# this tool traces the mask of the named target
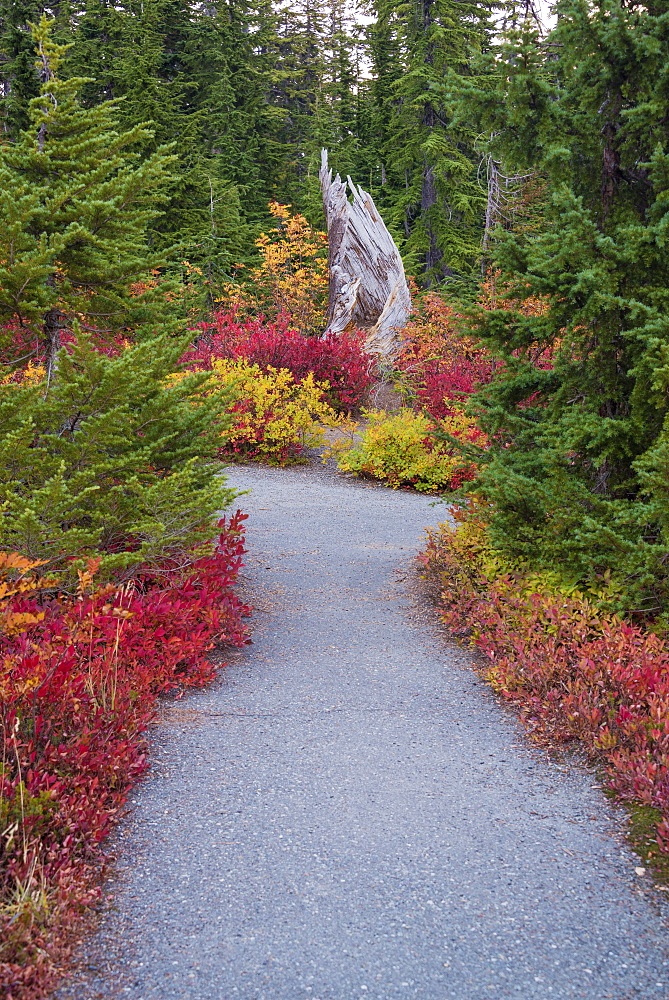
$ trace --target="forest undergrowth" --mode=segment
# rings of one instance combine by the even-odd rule
[[[133,150],[149,129],[120,127],[114,102],[86,109],[78,98],[82,82],[58,77],[64,50],[54,42],[47,19],[32,28],[44,80],[41,96],[30,104],[31,125],[16,144],[0,143],[0,507],[0,992],[5,1000],[37,1000],[56,984],[85,915],[100,899],[105,839],[120,816],[129,791],[148,766],[146,733],[159,696],[210,683],[220,666],[218,648],[247,642],[244,619],[248,612],[233,590],[244,552],[243,514],[222,514],[236,497],[225,485],[217,455],[233,394],[223,389],[201,395],[207,375],[184,374],[180,359],[193,342],[189,288],[165,275],[165,258],[150,249],[145,233],[170,174],[171,157],[164,149],[142,159]]]

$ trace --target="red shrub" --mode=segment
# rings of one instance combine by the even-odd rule
[[[669,853],[669,642],[639,626],[604,614],[583,598],[533,591],[522,578],[502,577],[490,583],[475,572],[477,544],[473,533],[459,543],[454,533],[444,530],[432,533],[423,560],[429,569],[437,572],[443,586],[441,611],[444,620],[457,634],[466,635],[489,659],[488,679],[504,697],[516,703],[531,726],[561,741],[578,740],[592,757],[605,763],[611,786],[621,798],[654,807],[664,815],[656,833],[659,849]]]
[[[328,381],[330,388],[326,399],[338,413],[359,410],[372,381],[369,357],[363,352],[363,337],[356,333],[347,333],[337,336],[329,334],[323,338],[303,335],[291,327],[286,316],[267,324],[262,317],[256,320],[238,320],[234,311],[215,313],[210,323],[201,323],[196,347],[184,358],[189,367],[209,368],[213,358],[245,358],[263,368],[286,368],[298,382],[312,371],[317,381]]]
[[[463,317],[457,314],[443,297],[435,293],[426,293],[416,299],[414,313],[403,333],[404,347],[396,363],[402,379],[418,405],[436,418],[443,418],[452,412],[452,403],[460,403],[481,384],[490,380],[493,372],[492,360],[485,348],[463,332]]]
[[[453,404],[461,403],[482,384],[490,380],[492,369],[489,360],[481,355],[471,359],[462,358],[456,361],[437,359],[421,361],[415,365],[416,397],[419,405],[437,419],[444,418],[453,412]]]
[[[226,523],[223,519],[217,551],[198,560],[184,573],[170,567],[118,589],[111,587],[64,602],[29,593],[10,595],[3,610],[4,628],[0,640],[0,716],[3,740],[3,762],[0,783],[2,841],[0,859],[0,985],[7,1000],[38,998],[53,981],[56,961],[61,959],[68,928],[78,909],[97,898],[96,879],[100,866],[99,846],[122,807],[128,791],[147,766],[144,734],[160,692],[205,684],[217,672],[208,655],[217,641],[240,646],[246,640],[241,620],[246,611],[231,589],[243,559],[243,516],[239,512]],[[49,906],[39,902],[43,890]]]

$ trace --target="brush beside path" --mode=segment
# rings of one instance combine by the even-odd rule
[[[106,890],[111,899],[55,997],[82,1000],[433,1000],[521,1000],[669,998],[669,956],[665,902],[620,836],[621,815],[597,787],[591,772],[565,757],[551,759],[529,743],[519,723],[478,680],[466,653],[444,640],[431,613],[411,591],[423,530],[445,516],[428,498],[348,481],[322,468],[235,467],[229,470],[231,485],[252,491],[239,501],[248,514],[247,596],[255,606],[253,643],[233,657],[212,688],[164,705],[162,721],[152,736],[154,766],[133,795],[131,815],[114,839],[118,862]]]

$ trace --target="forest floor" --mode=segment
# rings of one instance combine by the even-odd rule
[[[622,838],[623,817],[576,758],[549,754],[529,742],[519,722],[480,681],[468,653],[449,642],[421,588],[415,561],[425,527],[445,517],[426,497],[365,484],[314,464],[285,470],[242,466],[228,470],[232,486],[249,491],[239,502],[249,513],[245,596],[254,604],[253,644],[232,654],[218,681],[207,690],[165,704],[152,737],[154,766],[133,794],[130,814],[113,840],[117,859],[106,889],[108,899],[57,998],[155,1000],[477,1000],[571,998],[626,1000],[669,997],[669,943],[666,902]]]

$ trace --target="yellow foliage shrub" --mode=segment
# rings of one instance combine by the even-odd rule
[[[258,365],[243,359],[215,359],[212,363],[212,380],[233,390],[235,401],[232,407],[233,426],[226,433],[222,451],[227,457],[267,460],[274,464],[282,464],[299,459],[299,452],[306,447],[317,447],[323,439],[319,423],[336,422],[336,414],[323,398],[323,394],[329,387],[328,382],[316,382],[311,372],[297,383],[288,370],[269,367],[265,371]]]
[[[32,386],[39,385],[46,376],[46,369],[42,364],[34,364],[31,360],[25,368],[14,371],[0,378],[0,387],[23,386]]]
[[[402,408],[397,414],[388,414],[383,411],[366,411],[369,424],[361,439],[340,457],[338,463],[341,469],[385,481],[392,487],[411,486],[422,492],[456,489],[463,481],[472,478],[471,465],[453,450],[450,445],[434,436],[435,422],[424,414]],[[474,422],[459,410],[437,423],[453,436],[469,439],[474,432]]]
[[[492,584],[500,595],[508,594],[527,600],[538,594],[544,599],[559,602],[565,599],[587,601],[607,611],[619,594],[615,581],[607,575],[598,587],[586,587],[582,580],[568,578],[556,570],[544,569],[538,570],[522,559],[512,558],[494,547],[488,529],[491,507],[490,503],[477,493],[468,493],[466,505],[450,507],[449,514],[450,520],[428,530],[427,568],[440,579],[445,589],[452,588],[454,593],[486,593]]]

